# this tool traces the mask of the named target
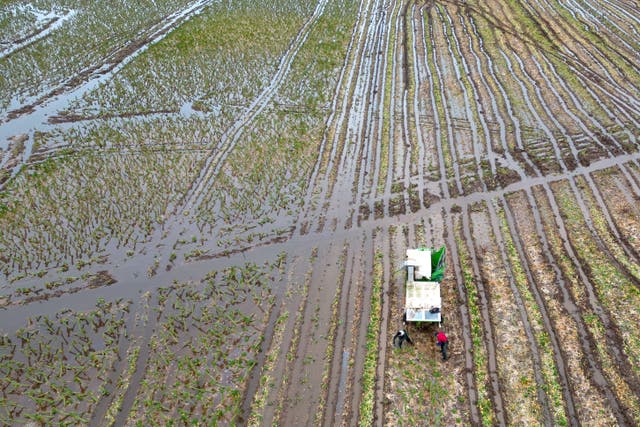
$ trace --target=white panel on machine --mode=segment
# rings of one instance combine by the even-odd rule
[[[423,280],[430,279],[432,274],[431,257],[431,250],[427,250],[407,249],[406,253],[407,255],[407,259],[405,264],[408,266],[414,266],[414,273],[415,275],[414,280]]]

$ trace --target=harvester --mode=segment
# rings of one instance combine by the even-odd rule
[[[442,321],[442,301],[440,291],[440,283],[443,278],[445,266],[445,257],[446,249],[443,245],[439,250],[428,248],[406,249],[406,260],[404,264],[407,274],[405,288],[405,303],[404,322],[436,322],[440,325]]]

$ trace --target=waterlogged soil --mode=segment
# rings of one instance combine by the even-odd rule
[[[640,425],[640,149],[640,13],[626,1],[578,2],[568,6],[549,1],[479,2],[280,0],[264,5],[248,1],[165,5],[158,17],[135,7],[114,6],[125,38],[84,65],[66,51],[71,36],[116,43],[90,25],[78,30],[74,20],[107,13],[97,6],[43,2],[41,9],[2,5],[0,23],[7,32],[0,50],[0,69],[8,72],[42,60],[38,52],[53,44],[74,66],[63,72],[53,64],[45,85],[12,77],[0,120],[0,425],[115,425],[156,424],[361,426],[365,425]],[[447,246],[442,293],[443,324],[402,324],[406,248]],[[449,360],[442,360],[433,337],[439,329],[450,337]],[[400,327],[408,330],[414,344],[394,348],[392,338]],[[25,28],[7,22],[23,18]],[[243,49],[231,48],[231,34]]]

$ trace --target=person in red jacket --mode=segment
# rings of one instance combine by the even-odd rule
[[[437,345],[440,347],[442,355],[442,360],[447,360],[448,358],[447,352],[448,348],[448,339],[444,332],[440,331],[436,333]]]

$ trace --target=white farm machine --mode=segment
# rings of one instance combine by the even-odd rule
[[[404,322],[442,322],[442,303],[440,291],[440,283],[443,277],[445,265],[445,254],[446,250],[444,246],[437,250],[427,248],[407,249],[406,253],[407,257],[404,264],[407,274],[405,289],[405,303]]]

